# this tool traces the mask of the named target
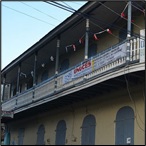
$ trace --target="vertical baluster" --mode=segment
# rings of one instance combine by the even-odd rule
[[[134,60],[136,60],[136,39],[134,39],[134,43],[133,50]]]
[[[130,61],[134,60],[133,59],[133,40],[130,40]]]
[[[140,40],[141,39],[137,38],[137,59],[139,59],[139,54],[140,42],[139,44]]]

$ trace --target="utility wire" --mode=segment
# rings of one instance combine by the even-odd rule
[[[47,1],[44,1],[44,2],[52,5],[65,10],[69,12],[74,13],[74,11],[67,9],[57,5]]]
[[[70,5],[63,1],[61,2],[63,3],[69,8],[75,11],[75,9],[73,9]]]
[[[3,6],[14,11],[22,14],[37,20],[43,22],[52,26],[56,26],[52,24],[40,19],[35,17],[22,12],[9,7],[4,5],[1,6]]]
[[[131,5],[140,11],[144,13],[145,12],[136,6],[132,4]]]
[[[121,17],[122,16],[107,6],[100,2],[97,3],[99,3],[105,7],[109,10]],[[142,29],[142,28],[135,24],[136,23],[131,22],[131,23],[140,29]],[[126,18],[122,17],[124,19],[127,21],[128,21]]]
[[[144,8],[135,1],[134,3],[138,6],[142,8],[143,10]]]
[[[77,11],[68,4],[63,1],[61,2],[63,3],[67,6],[65,6],[61,4],[60,5],[64,7],[68,8],[74,11]],[[53,2],[56,3],[58,2]]]
[[[75,10],[75,9],[63,5],[64,5],[60,4],[59,3],[55,2],[52,1],[52,3],[55,3],[54,6],[56,6],[62,9],[67,10],[68,11],[69,10],[70,12],[73,10],[74,12],[77,12],[77,15],[82,15],[84,18],[87,18],[88,17],[89,18],[89,15]],[[101,28],[102,30],[104,30],[102,27],[96,24],[93,21],[90,20],[91,23],[99,27],[99,28]],[[122,39],[114,35],[114,34],[110,34],[119,39],[124,40],[124,39]],[[93,16],[90,16],[90,18],[93,18],[94,20],[97,20],[96,18],[93,17]],[[112,10],[115,13],[121,17],[121,15]],[[52,4],[49,2],[49,4]],[[125,18],[125,20],[128,20]],[[110,8],[107,8],[110,9]],[[65,7],[63,8],[63,7]],[[101,4],[101,3],[100,4]],[[107,6],[106,7],[107,7]],[[65,8],[65,9],[64,9]],[[70,10],[71,10],[71,11]],[[72,12],[73,13],[73,12]],[[105,23],[104,23],[105,24]],[[139,27],[139,26],[138,26]],[[126,29],[125,29],[126,30]]]
[[[135,112],[135,116],[138,127],[143,131],[145,130],[140,126],[140,125],[138,121],[137,116],[137,114],[139,118],[142,123],[144,124],[144,123],[141,118],[137,110],[135,102],[131,95],[131,93],[129,87],[129,83],[127,79],[126,74],[125,74],[124,75],[126,83],[127,90],[129,97],[132,102],[134,106]],[[129,65],[125,66],[125,68],[126,70],[126,67]],[[125,71],[124,69],[124,74],[125,72]],[[128,69],[129,69],[129,68],[128,67]]]
[[[40,10],[33,7],[21,1],[20,0],[21,3],[37,11],[43,14],[44,14],[49,17],[60,22],[61,22],[61,21],[49,15],[48,14],[41,11]]]
[[[52,1],[52,3],[50,2],[43,1],[49,4],[51,4],[62,9],[63,9],[72,13],[75,13],[75,11],[77,15],[81,15],[85,18],[87,18],[89,15],[86,14],[78,11],[72,8],[68,7],[56,2]],[[53,4],[53,3],[54,3],[55,4]]]

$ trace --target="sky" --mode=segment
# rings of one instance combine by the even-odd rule
[[[72,14],[72,13],[52,5],[42,1],[10,1],[2,1],[1,4],[1,31],[2,29],[1,38],[1,70],[5,67],[16,58],[38,41],[50,31],[57,26]],[[66,6],[70,6],[76,10],[82,6],[88,1],[55,1]]]

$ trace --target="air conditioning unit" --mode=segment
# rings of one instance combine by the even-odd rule
[[[145,29],[141,29],[143,30],[140,30],[140,62],[145,62]]]

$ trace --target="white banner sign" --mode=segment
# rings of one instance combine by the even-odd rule
[[[140,36],[141,34],[140,41],[140,62],[144,62],[145,60],[145,29],[141,30],[140,31]]]
[[[100,68],[101,67],[102,67],[116,60],[125,56],[126,56],[126,43],[125,43],[113,48],[111,48],[98,54],[94,59],[86,61],[87,62],[80,63],[82,64],[78,66],[74,69],[70,71],[63,75],[63,84],[64,84],[71,81],[76,78],[83,76],[86,74],[90,73],[95,70]]]
[[[123,44],[114,48],[111,48],[107,50],[106,51],[101,53],[93,60],[94,64],[93,68],[96,69],[98,69],[112,62],[116,61],[116,60],[125,56],[126,56],[126,43]]]

